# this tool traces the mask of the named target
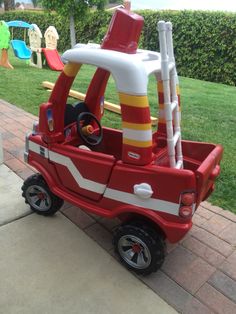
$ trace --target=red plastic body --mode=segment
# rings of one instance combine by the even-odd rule
[[[181,170],[169,168],[167,160],[166,147],[153,150],[154,158],[151,164],[144,166],[138,166],[126,164],[121,161],[122,144],[120,131],[104,128],[104,137],[103,142],[97,151],[87,151],[79,148],[80,141],[75,131],[71,130],[70,136],[66,137],[63,143],[52,143],[47,146],[40,135],[31,135],[29,139],[39,147],[43,147],[49,151],[49,157],[29,150],[29,164],[38,170],[44,177],[53,193],[65,200],[87,211],[109,218],[118,217],[122,219],[131,215],[136,215],[152,221],[162,230],[170,242],[177,242],[188,232],[192,225],[191,217],[186,220],[175,214],[171,214],[167,206],[178,209],[180,205],[180,194],[186,191],[193,191],[197,196],[195,209],[208,195],[214,189],[214,181],[211,177],[219,163],[223,152],[222,148],[211,144],[183,141],[185,169]],[[148,209],[133,202],[134,184],[147,182],[153,189],[152,199],[158,201],[156,209]],[[105,190],[100,192],[94,192],[78,185],[78,173],[85,179],[105,186]],[[51,152],[56,154],[57,158],[50,157]],[[105,196],[109,190],[109,197]],[[160,203],[161,209],[157,207]],[[189,153],[189,150],[196,153]]]
[[[108,31],[103,41],[102,46],[103,49],[116,50],[118,51],[133,54],[131,53],[136,53],[137,48],[139,39],[143,25],[144,21],[141,16],[123,9],[118,9],[114,14],[110,23]]]
[[[148,221],[161,230],[168,240],[173,243],[178,241],[188,232],[192,225],[192,216],[183,219],[179,213],[181,206],[189,206],[194,213],[201,201],[205,200],[214,189],[214,183],[220,171],[220,161],[222,157],[223,150],[221,146],[212,144],[189,141],[182,141],[184,169],[170,168],[165,137],[161,131],[153,133],[152,145],[146,149],[142,163],[138,163],[133,159],[127,160],[124,154],[129,147],[124,143],[122,131],[103,127],[103,137],[102,142],[90,151],[80,148],[83,143],[77,131],[76,122],[64,126],[64,119],[67,97],[74,78],[67,68],[59,76],[48,102],[40,106],[39,123],[37,131],[28,137],[26,145],[27,162],[42,174],[52,192],[67,201],[83,209],[98,215],[109,218],[118,217],[123,220],[128,220],[134,216]],[[135,53],[143,21],[141,17],[123,10],[118,10],[110,25],[108,33],[101,48],[114,49],[131,53]],[[100,104],[101,100],[104,95],[107,82],[110,74],[105,70],[98,68],[91,81],[86,95],[85,102],[90,112],[96,115],[99,121],[102,115]],[[129,106],[124,110],[121,105],[123,122],[134,124],[143,123],[144,125],[150,123],[150,114],[149,109],[135,109],[134,106]],[[192,197],[182,196],[186,193]],[[73,63],[72,68],[78,66]],[[131,32],[124,31],[129,28]],[[133,146],[131,151],[135,153]],[[137,154],[141,151],[137,149]],[[181,204],[184,199],[185,204]]]

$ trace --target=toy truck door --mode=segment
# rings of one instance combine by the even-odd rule
[[[112,155],[108,155],[100,153],[69,146],[63,146],[56,144],[50,152],[49,157],[50,161],[54,164],[58,177],[62,185],[68,190],[82,196],[95,200],[99,200],[102,196],[105,190],[111,174],[112,169],[115,163],[115,159]]]

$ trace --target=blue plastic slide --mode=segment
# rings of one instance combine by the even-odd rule
[[[24,41],[20,40],[11,40],[11,45],[13,49],[15,56],[19,58],[20,59],[30,59],[32,52],[26,45]]]

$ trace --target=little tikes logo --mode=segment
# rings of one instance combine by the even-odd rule
[[[133,159],[139,160],[140,159],[140,155],[136,153],[132,152],[128,152],[128,156]]]

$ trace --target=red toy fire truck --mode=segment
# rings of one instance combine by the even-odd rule
[[[107,33],[101,45],[87,44],[80,44],[62,54],[65,66],[56,83],[48,102],[40,105],[39,122],[34,125],[33,132],[26,137],[25,160],[40,173],[27,178],[22,187],[24,199],[37,214],[51,215],[59,210],[65,200],[89,212],[108,218],[118,217],[123,222],[114,235],[114,246],[122,262],[129,268],[140,274],[148,274],[158,269],[163,264],[165,253],[165,238],[173,243],[178,241],[188,232],[192,225],[192,217],[199,204],[209,196],[214,188],[214,183],[220,171],[219,165],[223,151],[222,146],[212,144],[181,140],[178,79],[174,60],[172,37],[172,25],[162,21],[158,23],[160,53],[137,49],[139,37],[143,26],[143,18],[125,9],[118,9],[114,14]],[[100,122],[103,113],[104,95],[108,79],[111,74],[114,78],[120,101],[122,121],[122,131],[102,126]],[[66,103],[70,88],[82,64],[91,64],[97,68],[88,88],[85,101],[73,106]],[[148,78],[151,73],[156,76],[159,109],[157,131],[152,131],[147,92]]]

